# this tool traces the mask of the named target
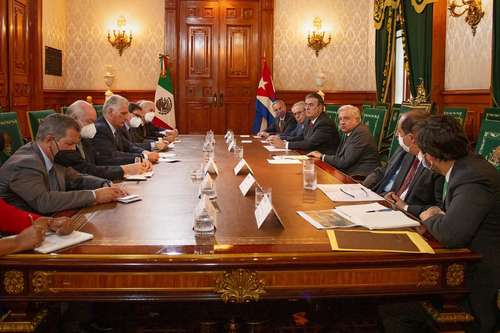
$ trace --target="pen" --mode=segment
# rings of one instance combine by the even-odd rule
[[[340,191],[349,196],[353,198],[355,198],[355,196],[347,192],[341,188],[340,187]]]
[[[365,213],[383,212],[392,211],[392,209],[390,208],[384,208],[386,209],[382,209],[374,210],[366,211]]]

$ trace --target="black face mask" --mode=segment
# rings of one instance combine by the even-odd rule
[[[75,150],[60,150],[55,154],[54,158],[54,162],[65,167],[69,167],[81,162],[83,160],[81,155],[79,151]]]

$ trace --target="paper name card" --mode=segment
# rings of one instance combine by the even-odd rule
[[[242,140],[241,143],[243,144],[247,144],[252,143],[252,140]]]
[[[219,175],[219,171],[215,162],[213,159],[210,159],[205,166],[204,173],[205,174],[207,173]]]
[[[240,135],[241,138],[250,138],[250,135]]]
[[[262,138],[261,137],[257,135],[253,135],[252,137],[256,139]]]
[[[52,252],[74,245],[84,242],[93,238],[93,234],[78,231],[74,231],[67,235],[62,235],[52,234],[47,236],[44,240],[41,245],[34,249],[36,252],[43,253],[48,253]]]
[[[235,146],[235,142],[233,141],[231,141],[228,146],[228,150],[229,152],[233,151]]]
[[[288,159],[267,159],[268,163],[271,164],[277,164],[284,165],[289,164],[287,165],[294,164],[300,164],[302,163],[298,160]]]
[[[260,229],[264,222],[267,218],[273,211],[273,209],[272,204],[267,195],[264,195],[262,199],[259,204],[255,210],[255,216],[258,229]]]
[[[249,191],[256,182],[255,178],[253,177],[251,173],[249,173],[244,179],[242,183],[239,186],[239,188],[244,197],[245,196],[247,195]]]
[[[243,159],[242,158],[234,168],[234,174],[237,175],[246,170],[247,171],[251,173],[253,173],[252,169],[250,167],[247,162]]]
[[[231,132],[227,131],[224,137],[224,139],[228,140],[226,139],[229,137],[230,133]]]

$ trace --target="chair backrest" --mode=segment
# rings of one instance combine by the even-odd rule
[[[3,164],[17,149],[23,145],[23,138],[21,134],[18,120],[16,112],[2,112],[0,115],[0,131],[4,137],[3,136],[5,146],[3,150],[4,151],[0,151],[0,160]]]
[[[393,106],[391,115],[388,123],[386,132],[385,137],[389,137],[393,135],[394,135],[397,125],[401,111],[401,108],[399,107]]]
[[[68,106],[63,106],[61,109],[63,114],[65,114],[66,115],[69,108]]]
[[[416,105],[414,105],[406,103],[402,103],[401,106],[401,113],[404,113],[410,111],[422,110],[427,112],[431,113],[432,109],[432,103],[423,103]]]
[[[489,120],[485,119],[482,123],[479,136],[476,145],[476,152],[482,156],[496,167],[497,171],[500,171],[500,121]]]
[[[383,128],[385,120],[385,116],[387,112],[385,108],[366,108],[363,112],[362,120],[368,127],[378,146],[380,142]]]
[[[487,107],[489,108],[485,108],[483,113],[482,118],[488,120],[493,120],[500,121],[500,108],[492,107]]]
[[[47,109],[49,110],[29,111],[27,112],[28,122],[30,133],[33,141],[36,137],[40,122],[47,116],[56,112],[52,109]]]
[[[461,125],[463,126],[465,125],[465,121],[467,114],[467,108],[459,107],[445,107],[443,113],[443,114],[451,116],[458,120]]]
[[[94,109],[95,109],[97,114],[97,118],[98,118],[102,116],[102,113],[103,105],[93,105]]]
[[[331,104],[327,103],[326,105],[325,103],[326,109],[326,113],[329,118],[334,121],[337,125],[338,127],[338,109],[339,109],[341,105],[337,104]]]

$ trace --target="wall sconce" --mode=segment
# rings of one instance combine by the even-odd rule
[[[113,29],[113,37],[112,39],[111,34],[108,30],[108,34],[107,38],[110,44],[118,50],[120,57],[123,52],[123,50],[131,46],[132,40],[132,31],[129,32],[129,36],[127,36],[125,31],[126,21],[125,17],[121,16],[117,19],[117,25],[118,29]]]
[[[328,45],[331,41],[331,34],[328,35],[328,39],[329,40],[325,41],[325,32],[321,30],[322,21],[321,21],[320,17],[315,17],[314,21],[313,22],[314,30],[308,34],[308,46],[314,50],[317,58],[319,54],[319,51]]]
[[[475,36],[477,27],[483,17],[485,13],[482,7],[481,0],[461,0],[461,4],[456,4],[455,0],[451,0],[449,4],[448,8],[452,17],[459,17],[466,14],[465,21],[471,26],[472,30],[473,36]],[[464,7],[462,12],[458,12],[456,8],[461,8]]]

